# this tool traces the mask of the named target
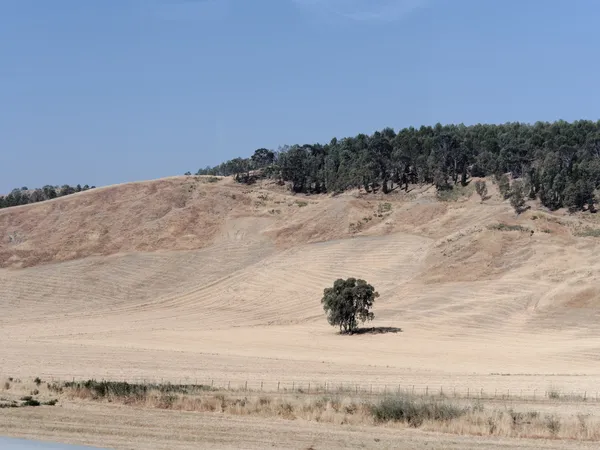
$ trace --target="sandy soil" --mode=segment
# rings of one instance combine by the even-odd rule
[[[261,384],[303,382],[372,385],[379,389],[398,385],[434,389],[532,394],[552,389],[594,396],[600,385],[600,287],[600,255],[596,239],[574,236],[578,229],[595,226],[596,218],[540,211],[535,207],[517,218],[489,185],[492,198],[483,204],[475,196],[451,203],[439,203],[428,188],[385,196],[292,196],[277,185],[239,186],[229,180],[214,182],[195,177],[174,178],[103,188],[44,203],[0,210],[0,377],[107,378]],[[319,302],[323,290],[338,277],[364,277],[380,291],[373,326],[401,327],[402,333],[344,337],[327,325]],[[489,229],[499,223],[517,224],[536,233]]]

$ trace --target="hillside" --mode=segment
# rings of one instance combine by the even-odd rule
[[[409,193],[367,194],[351,191],[338,195],[295,195],[273,182],[249,186],[237,184],[231,178],[178,177],[100,188],[62,198],[0,211],[0,287],[0,358],[3,375],[172,378],[293,379],[428,383],[445,385],[460,383],[547,388],[549,383],[574,389],[594,388],[600,378],[596,363],[600,352],[600,300],[598,284],[600,265],[597,238],[577,236],[587,227],[595,228],[596,215],[541,211],[536,203],[518,218],[489,181],[491,198],[482,203],[469,186],[455,201],[439,202],[434,188],[413,186]],[[403,333],[344,337],[327,325],[319,302],[323,290],[338,277],[360,276],[376,286],[381,295],[376,304],[374,325],[402,327]],[[522,226],[521,231],[502,231],[498,224]],[[513,373],[512,377],[490,379],[490,373]],[[534,380],[526,374],[554,375]]]

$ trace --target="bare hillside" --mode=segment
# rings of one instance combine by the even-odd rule
[[[440,385],[516,386],[522,389],[547,388],[549,384],[575,389],[593,389],[600,377],[596,362],[600,354],[600,298],[598,290],[600,263],[596,238],[577,236],[597,222],[593,215],[578,216],[540,211],[536,206],[517,217],[490,185],[491,198],[482,203],[469,187],[453,201],[440,202],[432,189],[415,187],[412,191],[387,195],[351,193],[335,196],[295,196],[274,183],[242,186],[229,179],[178,177],[102,188],[46,202],[0,211],[0,349],[1,366],[6,375],[157,377],[297,379],[430,383]],[[376,325],[401,327],[403,333],[344,337],[327,325],[319,301],[323,290],[338,277],[364,277],[382,294],[375,307]],[[491,373],[513,373],[512,377],[492,378]]]

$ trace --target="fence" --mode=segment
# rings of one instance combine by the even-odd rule
[[[425,384],[384,383],[379,382],[367,383],[356,383],[349,381],[338,381],[332,382],[296,380],[249,380],[235,379],[171,378],[122,377],[108,376],[104,378],[94,378],[99,381],[123,382],[141,384],[171,384],[203,386],[210,389],[249,392],[312,394],[339,394],[369,396],[381,396],[399,394],[409,394],[417,396],[466,399],[497,400],[513,400],[534,401],[547,400],[578,401],[600,401],[600,391],[568,391],[557,389],[493,389],[480,387],[453,385],[449,386]],[[67,377],[60,378],[49,376],[42,381],[56,382],[73,381],[84,381],[86,377]]]

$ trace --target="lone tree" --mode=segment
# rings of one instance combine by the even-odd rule
[[[486,199],[488,192],[486,182],[482,180],[477,180],[475,183],[475,188],[477,193],[480,197],[482,202]]]
[[[326,313],[329,324],[333,326],[339,326],[341,333],[352,333],[358,328],[357,319],[364,323],[365,321],[374,319],[374,314],[370,311],[373,306],[374,301],[379,295],[375,290],[373,286],[360,279],[348,278],[347,280],[339,279],[335,281],[333,287],[324,289],[324,294],[321,302]]]

